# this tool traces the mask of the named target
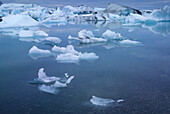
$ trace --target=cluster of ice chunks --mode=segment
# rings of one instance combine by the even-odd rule
[[[68,39],[72,40],[76,40],[80,41],[80,46],[84,44],[92,45],[92,47],[94,43],[95,44],[99,43],[101,46],[101,44],[105,46],[103,47],[108,47],[108,44],[110,48],[111,46],[109,45],[113,45],[114,48],[115,46],[116,45],[125,46],[136,45],[141,44],[140,42],[136,41],[130,40],[124,37],[119,33],[117,33],[113,31],[109,30],[105,30],[107,31],[103,33],[102,36],[104,38],[99,38],[94,36],[92,32],[93,31],[88,31],[84,29],[85,30],[81,30],[78,34],[78,37],[73,37],[70,35],[69,34]]]
[[[2,4],[0,7],[0,16],[3,16],[3,23],[0,24],[0,28],[4,27],[8,27],[29,26],[35,26],[41,23],[47,23],[45,24],[52,23],[67,23],[68,19],[70,21],[87,21],[92,20],[99,21],[103,20],[104,21],[112,20],[122,22],[126,24],[130,23],[133,24],[139,23],[140,24],[157,22],[170,21],[170,8],[169,6],[165,6],[165,7],[161,9],[151,10],[150,13],[125,6],[114,4],[109,4],[107,8],[106,9],[100,8],[93,8],[86,6],[82,5],[77,7],[67,6],[63,7],[60,11],[60,8],[47,8],[32,4]],[[13,21],[10,21],[10,20],[14,20]],[[15,20],[16,24],[14,21]],[[29,21],[30,23],[27,22]]]
[[[123,99],[119,99],[115,101],[115,100],[112,99],[102,98],[96,96],[92,96],[92,98],[90,100],[91,103],[95,105],[102,106],[111,106],[117,103],[123,102],[124,100]]]
[[[38,89],[39,87],[39,90],[49,93],[55,94],[59,91],[58,88],[64,88],[62,87],[66,88],[71,82],[74,78],[74,76],[69,76],[68,73],[65,73],[65,76],[61,77],[49,76],[48,77],[44,71],[44,68],[40,68],[38,74],[38,78],[34,79],[35,80],[28,82],[31,84],[37,84],[39,85]]]
[[[77,63],[81,60],[85,60],[87,61],[91,60],[95,60],[99,58],[95,53],[86,53],[88,52],[83,53],[76,51],[72,45],[68,45],[67,47],[62,47],[54,46],[52,49],[52,51],[40,49],[35,46],[32,47],[29,51],[30,58],[31,56],[33,59],[37,59],[43,57],[55,56],[57,61],[61,63]]]

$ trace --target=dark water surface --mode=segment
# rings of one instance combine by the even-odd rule
[[[120,32],[124,36],[133,40],[141,41],[142,45],[138,46],[123,47],[117,46],[115,48],[107,49],[103,45],[93,46],[87,46],[81,47],[74,44],[76,50],[83,52],[93,52],[100,56],[98,60],[90,62],[82,61],[78,64],[63,64],[56,61],[54,57],[49,57],[33,60],[28,54],[29,49],[34,45],[43,49],[51,49],[50,46],[38,44],[31,42],[30,43],[21,41],[16,37],[6,36],[1,34],[0,39],[0,94],[0,113],[3,114],[169,114],[170,112],[170,61],[170,36],[168,33],[163,35],[163,32],[168,31],[166,28],[158,29],[157,32],[153,32],[145,28],[129,28],[135,31],[129,32],[128,28],[119,27],[117,28],[111,27],[113,31]],[[38,70],[43,67],[49,76],[61,76],[66,72],[75,76],[71,84],[66,88],[59,89],[59,93],[56,95],[51,94],[40,91],[36,85],[31,85],[27,82],[37,77]],[[62,41],[60,46],[65,46],[69,44],[67,39],[68,35],[77,36],[77,32],[83,29],[92,30],[98,29],[92,25],[72,25],[68,24],[64,26],[54,26],[50,29],[45,27],[39,27],[43,30],[46,30],[49,35],[60,37]],[[92,105],[89,101],[93,95],[105,98],[118,99],[124,99],[120,106],[114,107],[103,107]],[[102,28],[98,31],[94,32],[95,36],[100,36],[108,27]],[[170,24],[168,22],[164,25]]]

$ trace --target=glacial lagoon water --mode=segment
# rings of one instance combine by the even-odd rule
[[[166,114],[170,113],[170,101],[169,103],[170,95],[170,69],[170,28],[169,23],[162,23],[160,27],[152,26],[152,29],[137,27],[123,27],[118,23],[113,23],[115,24],[100,27],[93,24],[68,24],[59,26],[55,25],[50,28],[43,26],[39,26],[41,30],[45,31],[51,36],[55,36],[62,39],[60,46],[66,46],[71,43],[75,48],[77,50],[83,52],[95,52],[99,57],[99,59],[92,61],[81,61],[77,64],[71,63],[66,64],[57,62],[55,57],[51,56],[42,58],[35,60],[30,57],[28,53],[30,48],[34,45],[42,49],[51,49],[51,45],[45,45],[29,42],[21,41],[19,37],[8,36],[1,33],[0,38],[0,84],[0,114],[26,114],[24,113],[32,114],[145,114],[151,114],[149,113],[158,114]],[[68,41],[68,35],[77,36],[77,33],[83,29],[91,30],[96,36],[100,36],[108,29],[121,33],[122,35],[129,39],[141,42],[141,45],[120,46],[115,44],[85,45],[80,45],[79,42],[74,42]],[[45,68],[45,72],[50,76],[63,76],[66,72],[75,77],[67,88],[58,89],[58,91],[55,95],[39,90],[37,85],[32,85],[28,82],[38,77],[37,76],[39,68]],[[90,100],[92,96],[97,96],[103,98],[107,98],[116,100],[119,99],[125,99],[119,105],[104,107],[91,104]]]

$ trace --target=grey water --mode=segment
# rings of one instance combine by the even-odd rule
[[[95,52],[99,57],[99,59],[92,61],[82,61],[78,64],[70,64],[58,63],[54,56],[46,57],[35,60],[30,57],[28,53],[29,49],[34,45],[43,49],[51,49],[51,45],[45,45],[29,42],[20,41],[18,37],[9,36],[2,33],[0,33],[0,105],[0,114],[169,114],[170,112],[170,43],[170,23],[166,22],[167,23],[160,23],[156,25],[144,27],[124,27],[119,23],[112,23],[105,26],[104,25],[86,24],[68,24],[60,26],[55,25],[50,28],[43,26],[39,26],[40,29],[46,32],[51,36],[58,37],[62,39],[60,46],[66,46],[70,43],[68,40],[68,35],[77,36],[77,34],[80,30],[85,29],[93,31],[95,35],[100,37],[107,29],[121,33],[123,37],[141,42],[141,45],[135,46],[121,46],[114,44],[88,45],[81,45],[77,42],[72,42],[76,50],[83,52]],[[39,90],[37,85],[32,85],[28,82],[37,77],[37,73],[40,68],[44,68],[48,76],[63,76],[66,72],[75,77],[67,88],[60,89],[56,95],[44,92]],[[89,101],[93,95],[104,98],[117,99],[124,99],[124,102],[117,106],[104,107],[92,105]],[[10,2],[17,2],[15,1],[7,1]]]

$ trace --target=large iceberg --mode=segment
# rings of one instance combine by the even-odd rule
[[[39,23],[28,15],[23,15],[20,14],[16,15],[12,15],[6,16],[2,18],[3,20],[4,21],[0,22],[0,28],[15,27],[22,27],[31,26],[35,26],[39,25]]]
[[[113,31],[108,30],[102,34],[103,37],[107,39],[121,39],[122,37],[120,33],[117,33]]]

